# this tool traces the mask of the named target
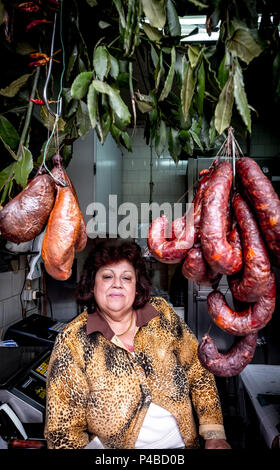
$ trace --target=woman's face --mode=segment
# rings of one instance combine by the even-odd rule
[[[132,308],[133,303],[135,299],[136,287],[136,275],[135,270],[132,264],[126,260],[123,260],[100,267],[96,274],[94,288],[94,296],[100,310],[114,319],[118,320],[122,314],[129,312]]]

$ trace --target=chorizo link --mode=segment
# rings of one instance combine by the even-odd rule
[[[87,237],[86,226],[84,218],[82,213],[80,209],[78,197],[74,186],[72,182],[68,176],[66,171],[63,167],[62,162],[62,157],[58,154],[53,156],[52,160],[54,164],[54,168],[52,170],[52,175],[57,179],[65,182],[69,186],[72,191],[74,195],[80,211],[80,227],[76,242],[74,247],[76,252],[80,252],[85,248],[87,241]]]
[[[214,271],[224,274],[230,275],[239,271],[242,266],[242,253],[240,239],[238,242],[238,233],[233,233],[234,243],[231,239],[227,240],[227,214],[229,197],[232,184],[233,174],[232,165],[228,162],[224,161],[219,163],[212,173],[207,187],[204,193],[203,198],[201,218],[201,242],[203,254],[207,262]]]
[[[188,279],[199,284],[204,285],[212,286],[213,288],[217,288],[219,282],[222,276],[220,273],[216,273],[212,270],[204,259],[201,247],[198,243],[188,251],[184,260],[182,267],[182,274]]]
[[[228,377],[234,376],[239,374],[253,358],[257,342],[258,333],[253,333],[236,339],[234,343],[228,352],[224,354],[219,352],[213,339],[207,334],[203,336],[198,348],[198,356],[201,363],[205,368],[217,376]]]
[[[257,301],[259,297],[265,293],[270,280],[270,273],[271,269],[269,257],[257,223],[246,201],[237,193],[235,193],[232,200],[233,208],[240,231],[242,246],[244,266],[242,277],[236,275],[232,277],[228,277],[229,286],[233,296],[240,301],[251,303]]]
[[[79,233],[80,225],[80,211],[73,193],[69,186],[62,187],[57,185],[57,191],[55,203],[49,218],[45,235],[43,241],[41,254],[46,270],[54,279],[61,280],[67,280],[71,275],[75,252],[75,244]]]
[[[258,164],[252,158],[246,157],[241,157],[236,162],[236,170],[237,176],[242,186],[245,190],[246,195],[252,204],[255,211],[258,222],[265,240],[269,248],[276,258],[276,262],[280,267],[280,201],[278,196],[269,180],[264,174]]]
[[[172,232],[174,237],[177,234],[176,238],[168,239],[167,235],[168,233],[168,218],[164,215],[157,218],[150,224],[147,241],[147,245],[152,256],[159,261],[168,264],[172,264],[179,263],[185,256],[189,248],[193,247],[194,237],[193,213],[191,211],[184,216],[186,222],[176,219],[173,224]],[[182,228],[181,234],[178,234],[178,226]]]
[[[6,204],[0,212],[0,228],[2,236],[6,239],[16,243],[26,242],[31,240],[40,234],[43,229],[54,204],[55,198],[55,185],[52,178],[46,174],[38,174],[37,174],[18,195]]]
[[[230,334],[237,336],[241,336],[256,332],[264,327],[270,320],[275,309],[276,289],[275,276],[271,271],[270,276],[270,281],[266,292],[259,298],[257,302],[247,305],[246,308],[239,312],[230,308],[227,303],[224,295],[218,291],[214,291],[209,294],[207,298],[207,302],[208,312],[214,323],[220,328]]]

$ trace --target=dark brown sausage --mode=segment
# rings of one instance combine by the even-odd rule
[[[276,290],[275,275],[271,272],[270,277],[270,281],[266,292],[259,298],[257,302],[250,304],[243,310],[239,312],[234,310],[229,307],[223,294],[218,291],[214,291],[209,294],[207,300],[208,313],[216,325],[228,333],[237,336],[241,336],[256,332],[264,327],[270,320],[275,309]]]
[[[68,176],[66,171],[62,163],[63,161],[61,156],[57,154],[52,159],[54,166],[52,170],[52,175],[57,179],[61,181],[66,183],[71,189],[74,195],[78,205],[80,209],[79,203],[78,197],[74,186],[72,182]],[[84,218],[81,209],[80,211],[80,227],[78,237],[74,247],[76,252],[82,251],[85,247],[87,243],[87,237],[86,226]]]
[[[252,158],[246,157],[241,157],[236,162],[236,171],[238,179],[245,190],[246,195],[252,204],[253,207],[264,238],[269,248],[276,258],[276,262],[280,267],[280,201],[278,196],[269,180],[264,174],[259,166]]]
[[[228,204],[233,176],[233,172],[231,164],[226,161],[222,161],[216,167],[212,173],[207,187],[204,193],[202,207],[201,220],[200,224],[201,242],[203,254],[207,262],[215,272],[230,275],[239,271],[242,266],[242,253],[240,240],[238,240],[238,233],[233,233],[233,239],[227,239],[227,218]]]
[[[147,241],[147,245],[152,256],[159,261],[168,264],[172,264],[179,263],[185,256],[189,248],[193,247],[194,239],[194,235],[193,214],[191,210],[186,216],[185,224],[181,219],[173,222],[173,226],[172,231],[174,237],[175,232],[177,234],[176,238],[168,239],[168,226],[169,226],[167,217],[163,215],[157,218],[150,224]],[[177,228],[183,226],[182,230],[178,235],[178,231],[175,227],[174,224],[177,224]]]
[[[228,277],[229,286],[233,296],[237,299],[241,301],[250,303],[255,302],[266,292],[270,279],[271,266],[267,250],[262,238],[259,228],[254,216],[245,200],[237,193],[235,193],[232,200],[233,208],[240,231],[242,247],[244,267],[241,278],[238,274],[232,277]]]
[[[257,342],[258,333],[253,333],[236,339],[235,342],[228,352],[224,354],[219,352],[213,339],[207,334],[203,336],[198,348],[198,356],[201,363],[205,368],[217,376],[228,377],[234,376],[239,374],[253,358]]]
[[[2,236],[6,239],[16,243],[26,242],[31,240],[40,234],[43,229],[54,203],[55,197],[55,185],[51,177],[46,174],[37,174],[18,195],[6,204],[0,213],[0,228]]]
[[[199,284],[204,285],[212,286],[213,288],[217,288],[219,282],[223,274],[213,272],[205,260],[202,251],[201,247],[198,243],[188,251],[184,260],[182,268],[182,274],[188,279]]]

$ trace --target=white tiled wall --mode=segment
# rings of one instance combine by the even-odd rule
[[[150,178],[150,148],[146,143],[144,137],[144,129],[139,127],[135,131],[132,140],[133,153],[124,150],[123,157],[123,175],[122,182],[123,196],[122,198],[123,202],[134,202],[140,211],[140,204],[144,202],[149,204]],[[152,200],[160,205],[164,202],[175,203],[186,192],[186,175],[187,161],[180,161],[177,166],[167,151],[159,158],[153,149],[153,165],[152,170],[153,192],[153,196]]]
[[[25,260],[22,255],[20,258],[18,269],[0,273],[0,339],[3,338],[5,332],[9,326],[22,319],[22,310],[20,298],[21,291],[25,280]],[[33,313],[37,313],[38,309],[34,302],[32,301],[27,303],[27,316]],[[34,280],[32,283],[32,288],[37,289],[38,285],[38,280]]]

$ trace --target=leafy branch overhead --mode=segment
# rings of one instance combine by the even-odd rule
[[[19,191],[44,160],[48,161],[58,149],[67,165],[71,156],[72,143],[93,128],[102,145],[110,133],[119,146],[132,150],[129,129],[144,121],[147,144],[153,144],[158,157],[167,148],[175,161],[196,154],[213,153],[223,138],[223,133],[231,124],[244,136],[252,131],[252,110],[259,112],[250,103],[246,78],[252,66],[265,56],[270,58],[272,82],[276,100],[280,95],[280,81],[279,15],[267,9],[257,11],[258,2],[242,0],[227,1],[221,0],[99,0],[68,1],[48,0],[22,3],[0,0],[0,18],[2,41],[1,52],[8,64],[9,73],[4,73],[0,80],[0,145],[6,155],[0,173],[0,187],[2,204]],[[43,98],[43,89],[50,60],[50,46],[55,13],[60,17],[61,38],[56,38],[51,80],[50,100],[47,104]],[[192,30],[183,31],[180,20],[197,16],[205,15],[205,25],[210,41],[205,42],[192,41],[199,29],[194,20]],[[62,113],[57,121],[49,111],[56,102],[61,85]],[[56,128],[52,139],[49,135],[55,124]],[[217,30],[218,40],[211,40]],[[42,130],[38,139],[38,124]]]

